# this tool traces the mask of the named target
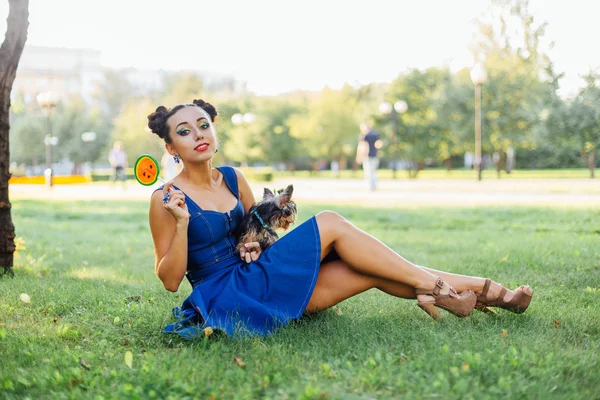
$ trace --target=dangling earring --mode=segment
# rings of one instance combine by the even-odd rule
[[[178,155],[174,155],[176,156],[173,156],[174,162],[176,163],[180,163],[180,157]]]

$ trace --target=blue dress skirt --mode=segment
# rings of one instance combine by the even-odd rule
[[[234,251],[236,244],[233,233],[244,215],[243,205],[239,198],[237,177],[234,168],[224,166],[217,169],[223,174],[225,183],[238,200],[236,206],[227,213],[201,209],[193,200],[186,195],[186,201],[190,215],[188,230],[188,263],[186,276],[194,289],[181,306],[172,310],[177,321],[163,328],[164,333],[175,333],[189,339],[202,334],[203,329],[207,327],[222,331],[230,335],[267,335],[294,319],[301,317],[311,297],[319,272],[321,251],[319,230],[314,216],[289,232],[264,251],[256,262],[246,263]]]

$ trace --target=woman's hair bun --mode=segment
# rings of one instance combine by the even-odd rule
[[[215,107],[209,103],[208,103],[201,99],[193,99],[193,104],[203,109],[210,117],[212,122],[214,122],[218,114]]]
[[[163,139],[165,139],[166,133],[166,121],[168,112],[167,108],[163,106],[159,106],[156,111],[148,115],[148,127],[152,132],[156,134]]]

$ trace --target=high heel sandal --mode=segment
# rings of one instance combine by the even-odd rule
[[[477,302],[475,308],[480,311],[487,312],[491,312],[493,311],[487,307],[499,307],[518,314],[523,313],[527,308],[533,296],[528,294],[521,290],[515,290],[515,294],[510,301],[504,301],[504,298],[508,290],[503,286],[498,296],[494,299],[487,300],[488,291],[492,282],[490,279],[486,279],[482,293],[477,298]]]
[[[439,312],[435,307],[441,308],[459,317],[467,317],[473,310],[477,301],[477,297],[473,291],[465,291],[460,294],[450,285],[448,294],[442,294],[441,290],[444,286],[444,281],[439,277],[433,289],[416,289],[416,295],[428,295],[427,300],[418,299],[418,306],[435,319],[441,318]]]

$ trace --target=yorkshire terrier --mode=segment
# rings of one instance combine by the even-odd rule
[[[293,189],[293,184],[282,190],[278,190],[276,195],[266,187],[264,190],[263,199],[259,202],[251,207],[248,212],[243,218],[236,232],[237,244],[236,251],[239,255],[240,249],[244,248],[244,244],[250,242],[259,242],[262,252],[277,240],[278,236],[275,230],[279,228],[286,230],[295,222],[297,211],[295,202],[291,200]]]

